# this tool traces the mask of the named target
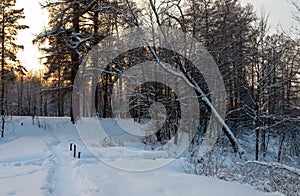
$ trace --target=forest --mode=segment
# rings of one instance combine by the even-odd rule
[[[232,153],[250,154],[254,161],[274,161],[299,168],[300,154],[300,30],[295,27],[288,32],[279,27],[276,32],[269,33],[268,13],[256,13],[251,3],[243,6],[239,0],[146,0],[142,2],[126,0],[47,0],[40,6],[49,13],[49,21],[46,29],[38,34],[32,42],[39,47],[43,55],[41,61],[48,69],[29,73],[15,55],[24,47],[15,42],[19,30],[30,28],[30,24],[20,24],[18,20],[25,17],[22,9],[15,9],[15,0],[3,0],[0,9],[1,94],[0,105],[2,120],[2,138],[5,132],[5,121],[10,116],[31,116],[37,118],[42,116],[69,117],[74,124],[79,116],[74,116],[72,96],[76,74],[89,51],[109,35],[118,35],[122,30],[134,27],[145,26],[149,28],[166,26],[190,34],[207,49],[219,68],[226,90],[226,111],[224,132],[218,139],[216,146],[232,146],[227,150]],[[124,52],[108,65],[107,71],[98,78],[95,96],[95,116],[101,119],[113,117],[111,102],[115,86],[125,92],[126,86],[115,76],[120,76],[124,70],[138,63],[152,60],[168,63],[193,78],[196,84],[199,85],[208,98],[210,93],[202,76],[183,58],[167,50],[153,46],[152,50],[147,46]],[[178,123],[180,119],[180,110],[178,100],[167,85],[147,83],[137,87],[137,93],[131,97],[130,114],[139,123],[149,119],[148,111],[151,104],[158,101],[165,106],[167,115],[166,123],[150,140],[163,143],[176,135]],[[205,132],[212,110],[202,99],[198,91],[199,98],[199,112],[201,117],[193,144],[201,143],[201,135]],[[293,18],[294,22],[300,25],[300,4],[292,0],[288,2],[294,7]],[[157,97],[151,96],[149,89],[153,90]],[[194,168],[196,174],[204,171]],[[233,139],[226,128],[235,135]]]

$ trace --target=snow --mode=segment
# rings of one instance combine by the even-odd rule
[[[260,192],[247,185],[223,181],[213,178],[186,174],[180,164],[180,158],[169,162],[163,166],[149,171],[139,172],[131,172],[112,167],[112,165],[121,165],[125,168],[142,168],[150,162],[155,163],[166,162],[167,156],[163,151],[151,152],[137,148],[140,145],[120,146],[105,146],[101,147],[102,157],[104,159],[99,159],[89,152],[80,138],[75,126],[70,123],[68,118],[38,118],[43,126],[39,129],[36,118],[33,126],[31,117],[14,117],[11,119],[7,119],[7,129],[5,138],[0,138],[0,195],[20,195],[24,196],[41,195],[52,195],[56,196],[71,195],[87,195],[91,196],[98,195],[192,195],[280,195],[273,193],[274,194]],[[113,131],[112,136],[119,136],[124,138],[124,133],[120,132],[119,128],[111,121],[107,120],[102,123],[107,129]],[[81,151],[82,155],[80,159],[73,157],[73,152],[68,149],[71,142],[76,144],[78,151]],[[93,128],[86,126],[86,130]]]

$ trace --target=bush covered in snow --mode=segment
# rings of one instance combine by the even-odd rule
[[[278,163],[268,163],[252,161],[248,162],[240,163],[235,164],[231,169],[229,169],[219,176],[222,179],[229,181],[237,181],[248,184],[266,192],[279,192],[291,196],[300,196],[300,171],[294,168],[289,167]]]

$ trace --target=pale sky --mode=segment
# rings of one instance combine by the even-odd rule
[[[18,39],[25,47],[25,51],[19,52],[18,57],[26,68],[30,70],[32,69],[35,70],[44,67],[40,63],[38,59],[41,55],[38,50],[37,46],[32,46],[32,40],[34,39],[35,35],[42,31],[47,24],[47,16],[46,12],[41,10],[39,4],[40,0],[17,0],[17,8],[24,8],[26,18],[24,24],[30,26],[30,28],[19,32]],[[280,23],[284,29],[288,32],[293,23],[292,16],[291,12],[294,11],[293,6],[288,3],[288,0],[240,0],[242,4],[251,3],[254,5],[254,8],[259,16],[262,11],[269,15],[269,20],[271,27],[269,32],[276,32],[276,28]]]
[[[244,6],[246,3],[250,3],[255,6],[254,7],[258,16],[260,16],[263,11],[266,15],[269,15],[270,33],[275,32],[279,24],[282,26],[285,31],[289,32],[289,30],[293,24],[296,25],[293,19],[292,18],[292,14],[295,10],[293,6],[289,2],[289,0],[240,0]],[[298,1],[300,0],[295,0]]]
[[[32,44],[32,41],[35,37],[35,35],[39,34],[43,29],[46,24],[47,26],[47,13],[44,11],[40,9],[40,5],[39,4],[40,0],[17,0],[17,8],[24,8],[24,13],[26,17],[25,20],[20,22],[20,23],[28,25],[30,28],[25,30],[19,31],[18,37],[18,41],[25,46],[24,50],[19,52],[18,54],[18,58],[28,70],[34,70],[44,68],[40,63],[38,59],[41,57],[41,53],[39,51],[37,46]]]

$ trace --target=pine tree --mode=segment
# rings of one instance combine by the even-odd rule
[[[76,0],[72,1],[68,0],[59,1],[55,0],[48,0],[44,6],[48,11],[50,15],[49,19],[49,29],[40,33],[34,41],[41,43],[47,40],[49,48],[42,48],[46,55],[46,65],[49,71],[45,74],[45,78],[53,78],[56,82],[56,86],[59,90],[64,89],[65,92],[70,92],[74,83],[75,77],[81,62],[89,50],[105,37],[110,35],[118,28],[118,24],[126,25],[126,12],[127,6],[120,1],[105,1],[83,0]],[[60,102],[62,93],[58,93],[58,103],[59,107],[64,107]],[[72,107],[72,98],[71,100],[71,109],[70,114],[72,123],[75,120],[73,116]]]
[[[16,57],[18,50],[23,49],[22,45],[17,44],[16,39],[17,34],[19,30],[25,29],[29,27],[25,25],[20,25],[18,22],[19,19],[23,19],[25,17],[24,14],[23,9],[15,9],[16,0],[2,0],[0,6],[0,40],[1,44],[0,48],[1,56],[1,88],[0,107],[2,118],[2,132],[1,136],[4,137],[4,116],[5,114],[6,84],[14,80],[14,72],[20,72],[24,73],[26,70],[21,64]]]

